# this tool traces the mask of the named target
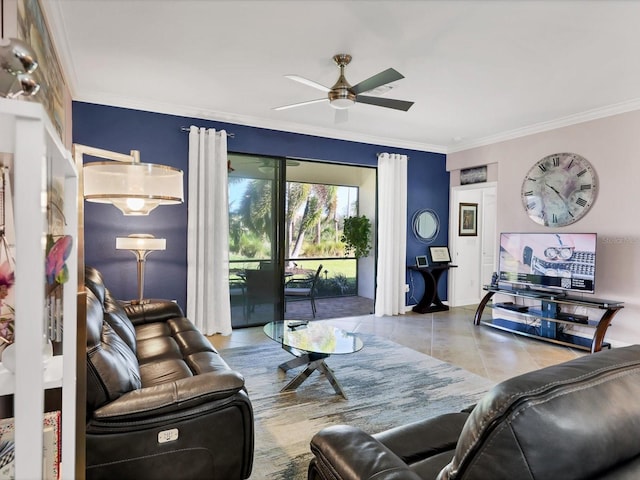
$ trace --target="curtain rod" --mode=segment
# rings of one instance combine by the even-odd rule
[[[226,136],[230,138],[235,138],[235,134],[231,132],[226,132]],[[181,131],[185,132],[189,132],[190,131],[190,127],[186,127],[182,126],[181,129]],[[200,128],[207,128],[205,127],[197,127]]]
[[[378,157],[384,153],[382,152],[378,152],[377,154],[376,152],[376,157]],[[410,158],[410,156],[408,155],[406,155],[408,161]]]

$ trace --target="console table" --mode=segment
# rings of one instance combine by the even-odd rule
[[[438,295],[438,284],[443,272],[447,271],[451,268],[457,267],[457,265],[445,264],[443,265],[436,265],[424,267],[408,266],[410,270],[420,272],[423,278],[425,286],[424,293],[422,298],[417,305],[413,307],[412,311],[419,313],[428,313],[432,312],[445,311],[449,310],[448,306],[443,304]]]
[[[606,331],[616,313],[625,306],[623,302],[594,298],[580,297],[529,290],[521,290],[504,289],[492,286],[485,286],[484,289],[487,293],[479,304],[474,317],[474,324],[486,326],[554,343],[589,351],[593,353],[601,350],[603,346],[610,348],[610,344],[604,343]],[[594,329],[592,339],[568,333],[572,326],[588,327]],[[571,311],[572,307],[585,307],[601,313],[598,318],[590,318],[586,315],[577,314]],[[515,302],[494,303],[490,301],[495,294],[509,295]],[[485,306],[513,319],[496,316],[482,318]]]

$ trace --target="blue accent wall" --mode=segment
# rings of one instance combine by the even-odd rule
[[[149,233],[167,239],[167,250],[150,253],[146,263],[145,298],[174,298],[184,309],[186,305],[186,285],[188,142],[188,134],[180,128],[195,125],[235,133],[228,141],[229,152],[279,156],[284,156],[365,166],[376,166],[378,153],[385,152],[408,155],[407,264],[414,264],[416,255],[427,254],[427,246],[414,238],[411,227],[412,216],[418,209],[429,208],[435,210],[441,221],[440,233],[432,245],[448,245],[449,175],[445,167],[446,158],[443,154],[332,139],[228,123],[79,102],[73,102],[73,142],[126,154],[135,149],[141,152],[141,161],[169,165],[183,170],[185,174],[185,201],[182,205],[158,207],[147,216],[135,217],[124,216],[114,206],[85,202],[85,263],[99,269],[105,277],[106,284],[118,299],[135,299],[137,291],[136,263],[132,252],[115,250],[115,238],[133,233]],[[407,298],[410,304],[421,298],[424,289],[420,275],[414,274],[413,282],[415,289]],[[446,281],[442,281],[439,292],[440,297],[446,300]]]

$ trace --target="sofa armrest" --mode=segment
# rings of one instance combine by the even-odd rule
[[[387,447],[406,462],[412,464],[448,451],[453,456],[460,434],[469,415],[468,410],[457,413],[449,413],[399,426],[371,436]]]
[[[177,303],[169,300],[157,299],[141,303],[133,302],[128,302],[122,305],[128,317],[134,325],[138,325],[148,323],[166,321],[172,318],[180,317],[184,316],[183,311]]]
[[[321,478],[336,478],[346,480],[362,480],[366,479],[385,480],[419,480],[420,478],[417,474],[410,470],[406,463],[385,446],[370,435],[355,427],[343,425],[338,425],[325,428],[314,435],[311,441],[311,450],[315,456],[315,464],[312,468],[316,468]]]
[[[206,373],[151,387],[146,387],[126,393],[117,399],[95,410],[92,415],[94,420],[109,422],[132,421],[182,411],[209,402],[223,400],[231,397],[244,388],[244,378],[238,373],[232,370],[221,371]]]

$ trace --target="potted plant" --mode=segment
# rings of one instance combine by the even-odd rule
[[[345,244],[346,255],[352,253],[357,258],[368,256],[371,248],[371,222],[365,215],[359,216],[351,216],[344,219],[343,233],[340,240]]]

